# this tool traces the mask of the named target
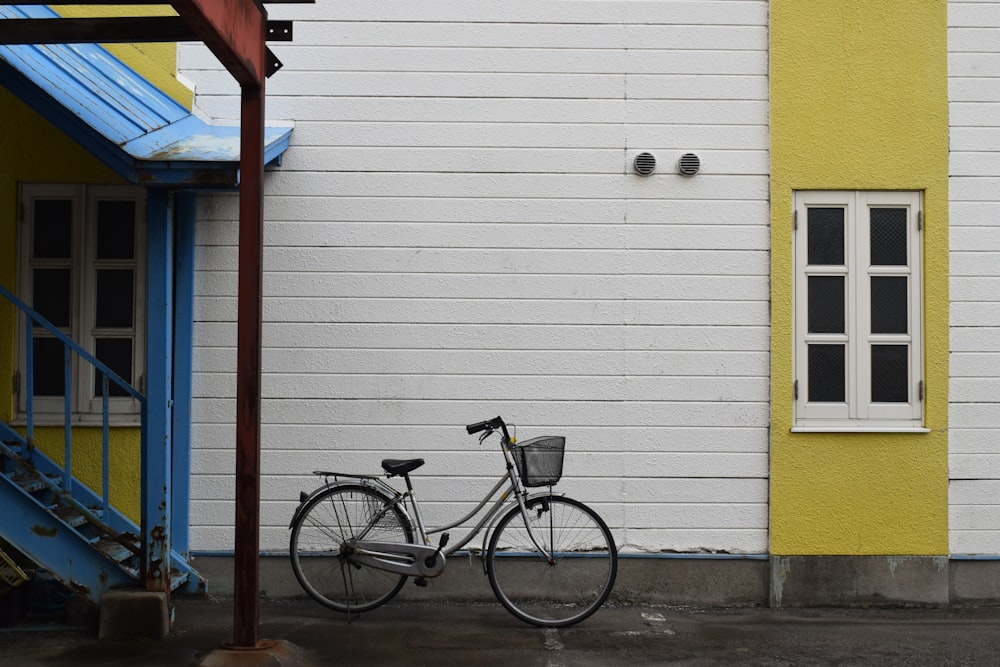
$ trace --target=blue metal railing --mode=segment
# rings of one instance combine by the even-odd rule
[[[36,323],[64,344],[64,462],[61,488],[68,495],[72,494],[73,479],[72,470],[73,461],[72,442],[72,352],[91,365],[101,374],[102,398],[102,487],[103,517],[110,517],[110,462],[109,395],[110,381],[114,383],[140,404],[140,446],[144,452],[147,433],[147,398],[106,365],[84,349],[0,284],[0,293],[25,315],[26,389],[26,439],[29,447],[25,457],[30,462],[33,447],[35,422],[34,405],[34,355],[33,330]]]

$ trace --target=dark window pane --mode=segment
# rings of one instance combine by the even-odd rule
[[[829,265],[840,266],[844,264],[845,226],[844,220],[845,212],[843,208],[808,208],[807,244],[808,248],[808,257],[807,261],[809,265]]]
[[[871,396],[873,402],[888,403],[905,403],[909,401],[908,354],[908,345],[873,345],[871,351]]]
[[[59,258],[71,258],[71,236],[72,200],[35,200],[34,205],[34,216],[33,257],[46,259]]]
[[[808,281],[808,333],[845,333],[845,278],[841,276],[809,276]]]
[[[97,339],[95,356],[123,379],[132,384],[132,339]],[[127,392],[113,381],[109,381],[109,396],[128,396]],[[102,373],[96,371],[94,392],[97,397],[103,396],[102,383]]]
[[[70,303],[71,281],[71,269],[33,269],[33,284],[32,307],[56,327],[68,327],[70,323],[71,312]]]
[[[834,344],[810,344],[808,348],[808,401],[813,402],[844,402],[846,398],[845,346]]]
[[[906,209],[894,208],[872,208],[870,212],[870,257],[871,265],[880,265],[907,266],[907,238]]]
[[[871,281],[871,333],[879,334],[908,333],[908,301],[907,296],[908,278],[904,276],[872,276]]]
[[[97,259],[134,259],[135,207],[135,201],[99,201],[97,205]]]
[[[96,326],[100,328],[113,327],[133,327],[133,271],[129,269],[103,269],[96,272]]]
[[[39,396],[63,396],[65,391],[65,375],[64,344],[59,340],[52,338],[37,338],[33,339],[33,351],[34,395]]]

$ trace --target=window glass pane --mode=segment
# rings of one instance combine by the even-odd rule
[[[808,218],[807,238],[808,252],[807,264],[812,265],[829,265],[840,266],[844,264],[845,230],[845,210],[841,208],[807,208]]]
[[[65,377],[64,344],[59,340],[52,338],[40,338],[36,337],[33,341],[33,349],[34,357],[32,366],[34,375],[34,395],[39,396],[63,396],[65,391]]]
[[[135,201],[98,201],[97,206],[97,259],[134,259],[134,239]]]
[[[95,356],[123,379],[132,385],[132,339],[115,339],[105,338],[96,340],[96,352]],[[128,396],[127,392],[113,381],[109,381],[109,396]],[[103,396],[102,374],[96,371],[94,393],[98,397]]]
[[[909,384],[908,369],[908,345],[873,345],[871,351],[871,396],[873,402],[888,403],[905,403],[909,402],[908,388]]]
[[[883,334],[908,333],[908,278],[904,276],[872,276],[871,281],[871,334]]]
[[[845,333],[845,276],[809,276],[808,281],[808,333]]]
[[[71,258],[71,238],[72,200],[34,200],[34,212],[33,257],[43,259],[61,258],[66,259]]]
[[[115,327],[124,327],[131,328],[133,324],[133,269],[101,269],[96,272],[96,318],[95,323],[98,328]]]
[[[846,372],[845,367],[846,353],[844,345],[828,344],[810,344],[808,348],[808,402],[844,402],[846,398]]]
[[[898,208],[872,208],[870,212],[870,259],[871,265],[880,265],[907,266],[907,238],[906,209]]]
[[[71,315],[70,299],[71,285],[71,271],[67,268],[56,269],[33,269],[33,282],[32,307],[56,327],[69,327]]]

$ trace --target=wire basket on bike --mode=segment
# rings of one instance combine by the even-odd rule
[[[561,478],[563,465],[565,438],[561,436],[542,436],[519,443],[511,449],[523,484],[527,487],[538,487],[555,485]]]

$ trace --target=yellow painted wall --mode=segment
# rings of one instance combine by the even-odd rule
[[[5,89],[0,88],[0,120],[4,129],[0,134],[0,273],[0,282],[16,292],[17,242],[17,203],[19,182],[76,183],[80,182],[118,184],[124,182],[117,174]],[[112,478],[112,502],[134,519],[138,521],[140,504],[138,430],[134,428],[114,428],[112,432],[111,462]],[[10,422],[16,415],[15,395],[12,390],[16,356],[15,312],[4,300],[0,300],[0,388],[0,419]],[[74,433],[74,474],[98,492],[101,488],[101,431],[95,428],[75,428]],[[40,449],[61,463],[64,451],[62,428],[36,427],[36,442]]]
[[[144,44],[105,44],[104,47],[130,66],[167,94],[190,110],[193,102],[193,92],[176,78],[176,43],[146,43]],[[130,16],[152,16],[177,15],[170,5],[162,6],[69,5],[54,7],[60,15],[68,18]]]
[[[123,179],[5,89],[0,88],[0,175],[0,282],[17,293],[17,208],[18,184],[22,182],[121,184]],[[194,95],[176,79],[176,44],[126,45],[106,45],[109,50],[189,109]],[[111,451],[112,502],[138,522],[140,505],[139,470],[139,437],[137,428],[113,428]],[[16,415],[15,395],[12,391],[16,360],[15,310],[0,298],[0,419],[10,422]],[[95,428],[74,428],[74,474],[98,492],[101,486],[101,431]],[[142,16],[174,13],[170,7],[68,6],[59,8],[61,15],[68,17],[121,15]],[[41,449],[58,461],[63,461],[63,437],[61,428],[37,427],[35,440]]]
[[[928,555],[948,553],[948,209],[947,2],[941,0],[771,0],[772,293],[771,552],[776,555]],[[924,274],[925,282],[925,424],[930,434],[826,433],[793,433],[793,258],[792,215],[794,190],[861,190],[923,190],[925,199]]]

